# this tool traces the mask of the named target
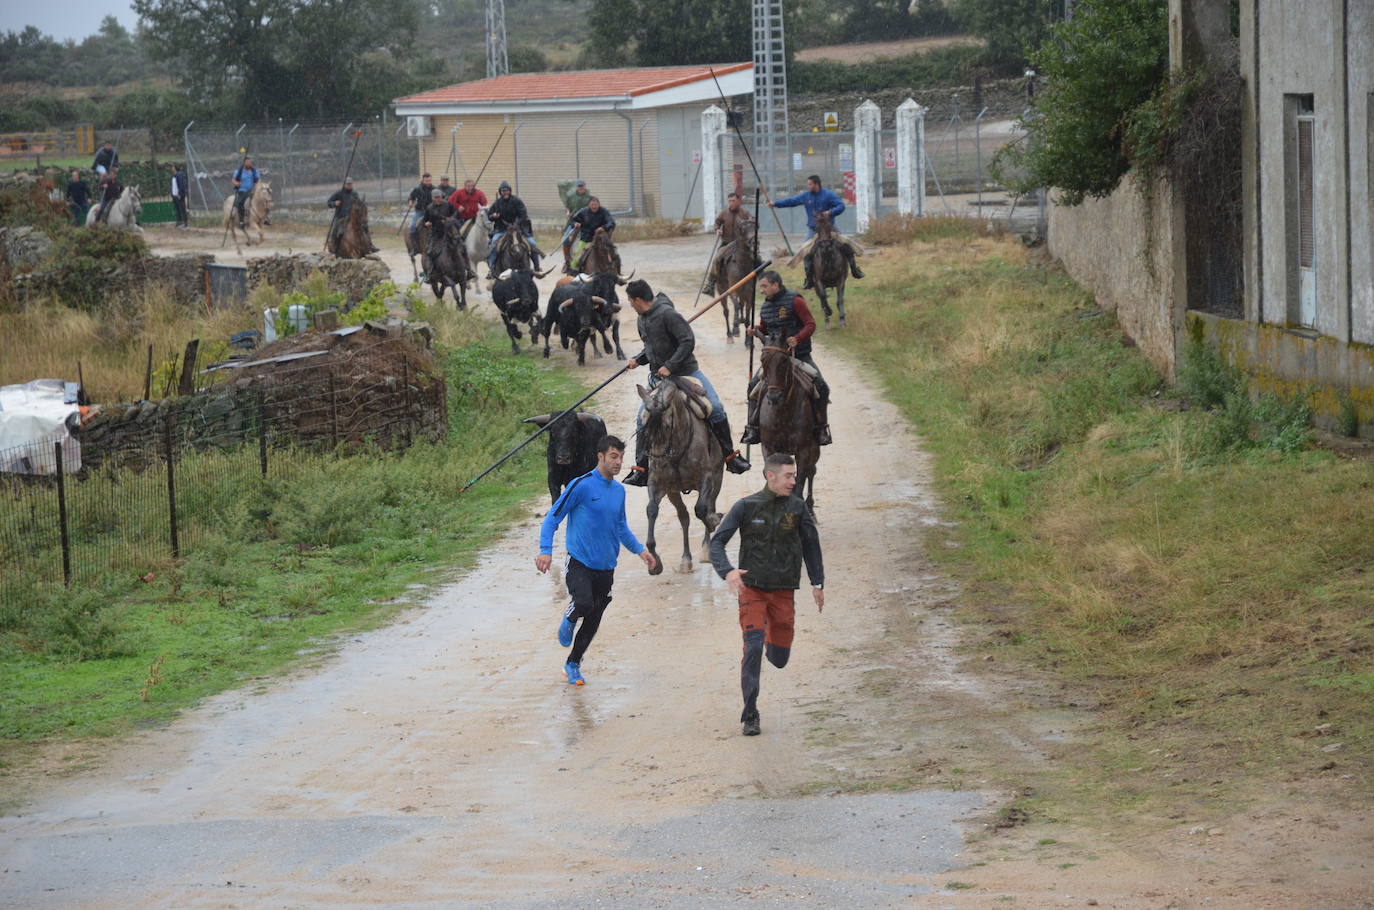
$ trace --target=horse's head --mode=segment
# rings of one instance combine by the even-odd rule
[[[735,229],[737,239],[740,245],[751,250],[752,249],[757,230],[756,224],[752,219],[748,220],[737,220]]]
[[[793,357],[781,333],[773,332],[765,336],[760,363],[761,379],[765,389],[764,394],[770,404],[775,405],[781,403],[790,388],[794,376],[792,363]]]
[[[128,200],[128,204],[135,214],[141,213],[141,201],[140,188],[137,184],[129,187],[125,195]]]
[[[815,219],[815,232],[817,236],[827,236],[832,232],[833,228],[832,215],[827,211],[817,212]]]
[[[637,384],[636,389],[644,404],[646,413],[645,428],[649,428],[651,423],[657,425],[671,408],[676,388],[671,382],[664,381],[659,383],[651,390]]]
[[[274,199],[269,181],[261,181],[255,185],[254,195],[254,203],[261,199],[261,204],[268,209],[272,206]]]

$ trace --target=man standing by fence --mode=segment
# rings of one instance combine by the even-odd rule
[[[615,478],[622,468],[625,445],[619,438],[607,435],[597,443],[597,467],[571,482],[544,518],[540,534],[540,552],[535,561],[536,570],[545,574],[551,565],[554,533],[565,517],[569,520],[565,545],[568,555],[564,579],[571,598],[557,631],[558,642],[564,647],[573,646],[564,670],[570,685],[585,685],[579,663],[598,630],[602,615],[610,601],[615,569],[621,545],[638,555],[652,571],[657,562],[629,528],[625,511],[625,489]]]
[[[779,670],[788,663],[795,627],[794,591],[799,587],[801,566],[805,562],[818,612],[824,608],[824,574],[819,536],[813,514],[804,501],[792,494],[798,477],[793,456],[774,452],[764,460],[765,489],[736,502],[709,541],[713,567],[738,599],[740,624],[743,632],[741,683],[744,706],[741,717],[743,735],[750,736],[761,733],[757,704],[763,655]],[[725,548],[736,531],[740,531],[739,568],[732,567]]]
[[[188,192],[189,186],[187,176],[183,165],[177,164],[171,180],[171,194],[176,216],[176,227],[187,228],[189,224]]]

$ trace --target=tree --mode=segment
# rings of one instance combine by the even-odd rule
[[[597,0],[590,15],[592,41],[584,53],[584,62],[590,66],[605,66],[629,53],[637,64],[644,66],[677,65],[750,60],[752,53],[751,0],[680,0],[672,4],[658,0]]]
[[[956,20],[965,28],[986,41],[989,63],[1008,63],[1020,65],[1029,54],[1044,43],[1063,11],[1063,0],[951,0],[950,5]]]
[[[1109,196],[1131,165],[1123,142],[1132,114],[1149,100],[1168,75],[1167,3],[1163,0],[1076,0],[1073,18],[1055,27],[1051,36],[1032,57],[1032,63],[1046,79],[1046,87],[1039,96],[1036,114],[1025,121],[1027,139],[1003,151],[996,166],[1006,181],[1022,187],[1058,187],[1063,204],[1077,205],[1087,196]]]
[[[417,0],[132,0],[155,55],[168,62],[194,99],[207,101],[237,96],[240,113],[247,116],[324,115],[356,109],[364,95],[380,87],[363,83],[355,66],[370,50],[402,51],[413,40],[419,18]]]

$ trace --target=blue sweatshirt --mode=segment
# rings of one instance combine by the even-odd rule
[[[540,553],[552,555],[554,534],[564,517],[568,518],[566,549],[572,557],[595,571],[615,569],[621,543],[634,554],[642,553],[645,548],[628,527],[625,510],[625,488],[613,478],[606,478],[595,468],[568,485],[543,520],[540,536]]]
[[[816,213],[829,210],[833,222],[847,208],[841,198],[829,189],[823,187],[815,193],[805,190],[793,196],[774,201],[774,206],[786,208],[799,205],[803,206],[807,214],[808,229],[814,234]]]

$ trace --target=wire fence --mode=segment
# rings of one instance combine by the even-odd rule
[[[271,182],[276,206],[324,207],[327,197],[340,188],[346,170],[354,179],[354,188],[371,204],[404,203],[420,171],[418,143],[406,137],[406,122],[384,111],[368,119],[297,122],[278,121],[274,124],[188,124],[183,134],[184,153],[187,161],[192,208],[218,212],[225,198],[232,194],[232,175],[247,154],[265,179]]]
[[[441,440],[447,433],[447,384],[406,342],[391,337],[354,352],[350,358],[321,365],[314,358],[208,388],[192,396],[111,408],[72,437],[43,439],[0,452],[0,598],[0,617],[11,615],[55,588],[93,585],[112,575],[131,579],[159,568],[198,546],[207,535],[231,526],[235,516],[261,496],[266,483],[298,475],[320,459],[371,451],[398,451],[421,439]]]

